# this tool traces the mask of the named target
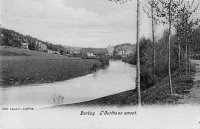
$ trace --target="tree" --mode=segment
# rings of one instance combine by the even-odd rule
[[[60,55],[63,55],[64,53],[64,51],[62,50],[60,50]]]
[[[179,47],[181,42],[183,44],[185,45],[185,56],[186,60],[185,64],[186,68],[186,76],[189,72],[190,75],[190,57],[191,45],[193,38],[191,38],[194,33],[193,32],[194,29],[192,28],[196,25],[198,25],[199,21],[198,19],[195,20],[191,18],[192,14],[196,11],[199,5],[198,5],[194,8],[193,9],[194,1],[194,0],[190,3],[189,1],[185,2],[181,1],[183,2],[180,4],[184,5],[180,8],[178,14],[177,12],[178,21],[177,19],[175,23],[176,32],[177,32]]]
[[[169,79],[170,93],[171,95],[173,91],[172,87],[171,70],[171,55],[170,57],[171,51],[171,31],[172,27],[176,25],[176,23],[178,23],[180,22],[180,18],[184,19],[183,24],[184,29],[185,27],[183,37],[185,38],[186,46],[186,60],[190,59],[188,57],[187,59],[188,53],[188,38],[187,36],[188,32],[185,32],[189,30],[185,28],[187,28],[191,25],[188,23],[189,18],[194,11],[196,11],[197,8],[196,8],[193,10],[192,11],[190,10],[194,2],[194,0],[190,5],[188,0],[187,5],[185,4],[183,0],[176,0],[178,1],[170,0],[159,0],[155,7],[156,9],[156,17],[160,23],[164,24],[168,24],[169,26],[169,32],[168,39],[169,37],[168,44],[168,65]],[[186,69],[187,67],[187,60],[186,62]],[[190,50],[190,47],[189,48]]]
[[[147,3],[150,5],[150,8],[147,7],[148,10],[149,8],[149,11],[145,11],[147,10],[144,8],[144,12],[146,13],[149,18],[151,18],[152,28],[152,34],[153,48],[153,55],[152,59],[153,59],[152,65],[153,69],[153,78],[155,81],[155,60],[156,56],[155,43],[155,24],[157,24],[157,19],[154,18],[154,14],[156,5],[157,5],[157,1],[153,0],[151,0]],[[150,14],[149,12],[150,10]]]
[[[200,44],[200,25],[198,28],[194,29],[193,34],[191,38],[195,40],[192,40],[192,44],[194,44],[193,46],[194,56],[193,54],[194,59],[198,59],[199,61],[199,56],[200,46],[199,42]]]
[[[138,105],[141,106],[141,97],[140,82],[140,54],[139,39],[139,35],[140,37],[139,32],[139,25],[140,9],[140,0],[137,0],[137,29],[136,38],[137,54],[137,68],[136,66],[137,70],[136,68],[137,74],[136,81],[136,85],[138,92]],[[110,1],[118,3],[119,2],[121,4],[123,4],[129,1],[127,0],[108,0]]]
[[[152,34],[153,48],[153,77],[155,80],[155,53],[156,55],[155,50],[155,38],[154,34],[155,36],[154,32],[154,28],[155,30],[154,25],[154,0],[153,0],[150,2],[151,8],[151,12],[152,26]]]
[[[141,106],[141,97],[140,82],[140,54],[139,39],[139,25],[140,11],[139,13],[140,7],[140,0],[137,0],[137,33],[136,40],[137,44],[136,42],[137,46],[137,82],[138,96],[138,105]]]
[[[178,23],[175,25],[176,33],[177,40],[178,46],[178,56],[179,56],[178,60],[179,68],[181,67],[181,37],[183,30],[179,27],[183,24],[182,23]]]
[[[169,41],[168,39],[168,72],[169,80],[170,94],[173,94],[172,80],[171,73],[171,32],[172,24],[176,21],[177,17],[177,14],[179,10],[179,8],[181,5],[181,1],[179,0],[180,1],[168,0],[159,0],[156,5],[155,7],[156,11],[156,17],[160,23],[164,24],[168,24],[169,27],[168,28],[169,32],[168,37]]]
[[[193,39],[191,38],[193,34],[193,29],[194,31],[193,27],[194,25],[198,25],[198,21],[199,23],[198,19],[195,21],[192,19],[191,18],[192,13],[195,12],[198,7],[198,4],[197,7],[193,10],[192,11],[192,6],[193,2],[190,6],[189,3],[187,3],[185,7],[184,5],[184,10],[185,10],[183,14],[181,15],[183,15],[185,19],[184,20],[185,24],[184,29],[186,41],[185,40],[186,44],[186,50],[187,50],[188,47],[188,52],[186,51],[186,56],[187,54],[186,63],[187,64],[186,67],[188,71],[185,71],[190,74],[191,65],[190,62],[191,64],[190,59],[190,54],[191,48],[190,50],[191,42]]]

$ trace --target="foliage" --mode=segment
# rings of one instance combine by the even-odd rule
[[[41,43],[46,45],[47,47],[47,49],[55,51],[62,51],[63,53],[69,51],[65,49],[66,48],[60,45],[55,45],[46,41],[47,42],[43,41],[42,41],[29,35],[23,35],[19,33],[12,30],[7,29],[3,28],[0,27],[0,46],[5,46],[3,45],[17,47],[22,47],[22,43],[27,43],[29,44],[28,48],[31,50],[38,50],[38,47],[36,42],[41,42]]]
[[[136,65],[136,58],[135,54],[129,54],[126,58],[122,58],[122,61],[130,64]]]
[[[168,38],[168,33],[169,33],[167,29],[166,32],[165,30],[162,37],[159,41],[158,39],[158,42],[156,46],[156,62],[155,73],[158,79],[159,80],[166,76],[168,76],[168,47],[169,47],[167,43],[169,39]],[[171,66],[171,70],[172,72],[177,69],[178,69],[178,48],[176,42],[176,37],[174,36],[172,36],[171,41],[171,63],[170,61]]]
[[[154,84],[153,75],[152,76],[153,66],[152,68],[153,64],[153,51],[152,46],[153,48],[153,43],[148,39],[142,38],[140,41],[140,66],[141,64],[140,69],[141,73],[140,77],[141,81],[141,90],[144,90],[148,88]]]
[[[156,61],[155,72],[155,76],[156,80],[153,79],[152,70],[153,72],[153,59],[152,61],[153,55],[153,51],[152,46],[153,48],[153,43],[151,40],[143,38],[140,41],[140,59],[141,69],[140,67],[141,73],[141,89],[144,90],[152,86],[157,82],[161,81],[164,77],[168,76],[168,44],[167,46],[168,38],[168,30],[163,31],[163,35],[159,41],[155,44],[156,52],[156,58],[155,63]],[[172,72],[178,69],[178,48],[176,43],[177,41],[176,36],[172,36],[171,41],[171,57],[172,55],[171,62],[171,70]],[[132,63],[136,58],[136,53],[134,58],[132,58]]]
[[[191,39],[194,39],[190,41],[192,42],[191,43],[193,47],[192,46],[191,52],[192,50],[195,54],[196,53],[200,54],[200,25],[199,27],[193,30],[193,34],[191,35]]]
[[[99,56],[99,60],[101,63],[101,67],[105,67],[109,65],[109,57],[107,56],[101,56],[100,58]]]
[[[0,38],[0,44],[1,46],[4,45],[17,47],[21,47],[21,43],[19,39],[22,39],[22,35],[20,35],[20,34],[13,31],[8,30],[6,29],[0,28],[0,35],[1,33]]]

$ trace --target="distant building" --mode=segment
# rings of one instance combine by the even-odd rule
[[[74,51],[74,54],[80,54],[82,52],[78,51]]]
[[[55,51],[55,54],[61,55],[62,54],[58,51]]]
[[[44,44],[40,42],[36,41],[36,45],[38,50],[41,51],[47,51],[47,46]]]
[[[82,54],[82,58],[87,59],[93,59],[98,57],[93,53],[91,52],[85,52],[87,53]]]
[[[117,55],[120,55],[122,57],[126,57],[130,55],[130,54],[134,54],[135,50],[135,46],[133,45],[120,45],[122,46],[118,46],[115,50]]]
[[[30,45],[27,43],[23,43],[22,41],[21,45],[22,43],[22,48],[26,49],[30,49],[27,47]]]
[[[42,51],[46,51],[47,50],[47,46],[45,44],[41,44],[40,49]]]
[[[56,53],[52,50],[47,49],[47,52],[51,54],[52,54]]]
[[[107,49],[109,56],[112,56],[114,51],[114,46],[109,45],[107,48]]]
[[[135,50],[135,47],[130,47],[126,50],[126,54],[125,52],[126,56],[127,56],[131,54],[134,54]]]
[[[47,53],[52,54],[59,54],[60,56],[60,52],[47,49],[47,51],[46,49]]]
[[[91,52],[87,52],[86,55],[89,57],[94,57],[96,56],[92,53]]]
[[[117,55],[121,55],[122,57],[123,53],[123,50],[121,48],[120,50],[116,50],[117,54]]]

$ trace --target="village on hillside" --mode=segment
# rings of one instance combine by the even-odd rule
[[[131,45],[130,43],[126,43],[114,46],[109,45],[107,48],[93,48],[69,47],[58,45],[57,45],[39,40],[30,36],[23,36],[25,35],[19,33],[12,30],[4,29],[5,28],[0,28],[0,35],[1,41],[0,45],[3,46],[8,46],[22,48],[24,49],[37,51],[44,52],[51,54],[66,55],[64,56],[75,57],[81,57],[87,59],[93,59],[98,58],[103,55],[107,55],[108,56],[112,59],[119,59],[126,58],[135,53],[135,45]]]

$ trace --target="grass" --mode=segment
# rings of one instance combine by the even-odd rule
[[[19,86],[28,84],[43,83],[48,83],[52,82],[65,80],[85,75],[89,73],[93,72],[92,69],[93,65],[95,64],[100,66],[101,64],[98,60],[92,59],[70,58],[66,56],[58,55],[54,54],[50,54],[42,52],[26,50],[17,48],[5,47],[1,47],[0,50],[1,55],[0,58],[0,86],[4,87],[11,86]],[[5,56],[2,56],[2,52],[3,54]]]

